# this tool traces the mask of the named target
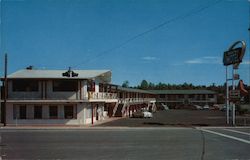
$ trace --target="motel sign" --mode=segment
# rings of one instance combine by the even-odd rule
[[[233,64],[239,63],[243,62],[242,61],[240,54],[241,55],[242,48],[234,48],[236,49],[232,49],[228,51],[224,52],[223,60],[223,64],[226,66]]]

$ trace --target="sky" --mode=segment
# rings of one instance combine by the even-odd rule
[[[0,0],[1,7],[0,16],[0,31],[1,75],[3,75],[4,65],[4,53],[8,53],[8,74],[31,65],[38,69],[67,69],[71,67],[75,69],[108,69],[112,71],[112,83],[120,85],[127,79],[131,86],[138,85],[143,79],[155,83],[160,82],[174,84],[191,83],[195,85],[210,85],[214,83],[220,85],[225,83],[225,67],[222,63],[223,54],[235,41],[244,40],[248,46],[242,63],[237,71],[245,84],[249,84],[250,80],[249,28],[250,14],[250,1],[246,0],[144,0]]]

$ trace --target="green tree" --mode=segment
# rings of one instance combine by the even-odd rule
[[[140,87],[142,89],[148,89],[149,85],[147,81],[146,80],[142,80]]]
[[[155,88],[155,84],[151,82],[149,82],[148,87],[148,89],[153,90]]]
[[[122,87],[128,88],[129,86],[129,81],[127,80],[122,83]]]

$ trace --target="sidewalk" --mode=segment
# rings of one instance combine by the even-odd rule
[[[94,124],[77,125],[73,125],[57,124],[53,124],[45,125],[37,124],[31,125],[33,124],[21,125],[14,125],[16,124],[4,126],[3,123],[0,123],[0,130],[3,129],[46,129],[44,130],[49,129],[83,129],[98,128],[102,128],[100,127],[96,127],[94,126],[100,125],[104,123],[115,121],[121,119],[125,118],[123,117],[113,117],[109,118],[95,122]]]

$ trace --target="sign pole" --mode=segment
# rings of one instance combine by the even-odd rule
[[[242,61],[242,60],[244,56],[246,47],[246,43],[243,41],[238,41],[229,47],[228,51],[224,52],[223,59],[223,63],[225,67],[226,65],[226,98],[227,116],[227,123],[228,125],[230,120],[229,115],[229,98],[231,102],[230,105],[230,109],[232,105],[232,124],[234,127],[235,123],[235,103],[240,100],[240,91],[235,89],[235,80],[237,80],[239,79],[239,75],[236,75],[236,71],[238,68],[238,67]],[[229,96],[229,91],[228,80],[229,82],[228,76],[228,72],[227,68],[229,65],[233,65],[232,72],[232,79],[229,80],[232,80],[232,91],[231,89],[230,94]],[[241,43],[241,47],[237,48],[234,47]]]
[[[234,127],[235,123],[235,102],[233,102],[232,105],[232,124]],[[232,89],[234,92],[235,88],[235,83],[234,76],[236,72],[236,71],[233,67],[233,71],[232,84]]]
[[[226,114],[227,124],[229,124],[229,94],[228,79],[228,66],[226,66]]]

